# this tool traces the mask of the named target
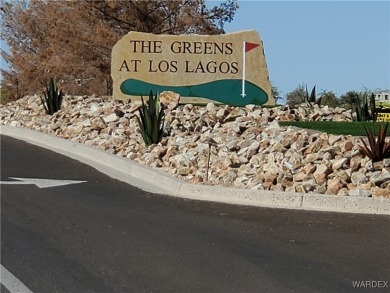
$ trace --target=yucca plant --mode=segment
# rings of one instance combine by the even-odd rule
[[[317,104],[319,107],[321,103],[321,96],[317,101],[316,98],[316,86],[313,87],[311,92],[310,97],[308,92],[307,85],[306,88],[306,101],[310,108],[313,108],[313,104]]]
[[[386,142],[386,138],[387,130],[389,123],[385,123],[385,127],[382,123],[380,126],[377,139],[375,139],[375,135],[371,129],[368,129],[364,126],[368,142],[368,144],[362,139],[360,139],[363,144],[359,146],[361,151],[364,155],[369,157],[373,162],[377,162],[390,157],[390,141]]]
[[[165,115],[164,112],[164,106],[160,104],[158,93],[154,96],[152,91],[150,91],[148,104],[145,103],[142,94],[141,96],[142,106],[139,110],[139,114],[140,118],[137,117],[137,119],[144,142],[147,147],[152,144],[160,142],[163,136]]]
[[[44,93],[44,100],[41,96],[41,100],[47,114],[52,115],[61,109],[62,102],[64,94],[63,94],[62,90],[59,90],[54,79],[50,77],[50,81],[48,85],[46,83],[46,90]]]

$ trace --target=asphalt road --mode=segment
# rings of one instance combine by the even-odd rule
[[[1,181],[10,181],[9,177],[82,180],[88,182],[57,187],[39,188],[34,185],[1,185],[1,264],[34,292],[241,292],[369,292],[373,289],[355,289],[352,281],[390,281],[390,217],[259,208],[193,201],[148,193],[104,175],[86,165],[63,156],[9,137],[1,136]],[[379,293],[390,289],[382,288]]]

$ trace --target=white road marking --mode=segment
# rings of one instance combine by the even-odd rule
[[[1,281],[0,279],[1,284],[5,287],[12,293],[33,293],[28,287],[23,284],[20,280],[7,270],[4,266],[0,265],[1,267]]]
[[[5,184],[14,185],[28,185],[26,184],[32,185],[30,184],[35,185],[40,188],[54,187],[59,186],[82,183],[87,182],[87,181],[66,180],[48,179],[25,178],[10,177],[8,178],[10,179],[17,180],[19,181],[0,181],[1,185]]]

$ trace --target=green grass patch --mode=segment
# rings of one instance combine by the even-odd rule
[[[281,126],[295,126],[301,128],[317,130],[326,133],[340,135],[338,134],[357,136],[366,136],[366,134],[363,125],[364,125],[368,128],[372,129],[374,126],[374,134],[377,136],[380,125],[385,125],[385,122],[344,122],[322,121],[288,121],[284,122],[279,122]],[[390,128],[389,126],[386,136],[390,136]]]

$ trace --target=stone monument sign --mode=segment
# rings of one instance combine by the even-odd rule
[[[151,90],[155,92],[172,91],[180,94],[183,101],[187,97],[197,97],[209,99],[231,105],[240,106],[250,104],[274,104],[262,42],[257,32],[252,30],[222,35],[158,35],[136,32],[130,32],[116,43],[112,51],[112,57],[111,72],[114,84],[113,97],[121,99],[127,99],[131,96],[147,96]]]

